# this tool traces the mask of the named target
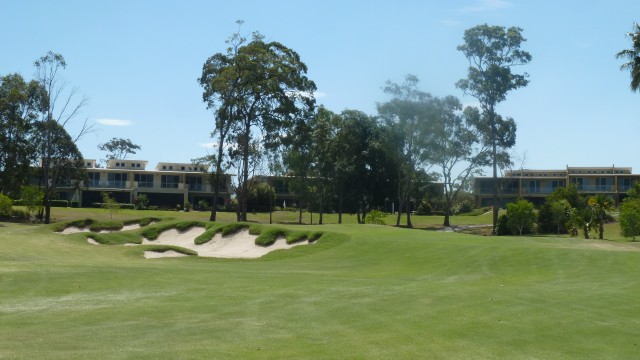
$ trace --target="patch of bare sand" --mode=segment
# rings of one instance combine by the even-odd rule
[[[172,250],[168,250],[163,252],[153,251],[145,251],[144,253],[144,257],[148,259],[153,258],[175,257],[181,257],[188,256],[188,255]]]
[[[81,228],[72,226],[66,228],[62,231],[59,233],[65,234],[69,234],[85,232],[91,232],[89,227],[87,227]],[[140,224],[136,223],[132,224],[124,225],[122,229],[118,230],[114,230],[117,231],[128,231],[135,230],[141,228]],[[115,231],[107,230],[102,230],[98,233],[110,233]],[[150,222],[149,225],[153,224],[155,222]]]
[[[249,230],[242,230],[234,234],[224,237],[219,233],[214,236],[212,240],[204,244],[198,245],[194,243],[195,238],[203,233],[206,229],[200,227],[196,227],[184,232],[180,232],[174,229],[168,230],[160,234],[157,240],[152,240],[144,239],[142,245],[172,245],[190,249],[197,252],[198,256],[206,257],[229,258],[257,258],[275,250],[288,249],[300,245],[308,244],[308,242],[300,242],[293,244],[287,244],[285,239],[281,237],[271,246],[260,246],[255,244],[255,240],[257,236],[249,234]]]

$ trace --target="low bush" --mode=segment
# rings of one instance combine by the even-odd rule
[[[31,220],[31,215],[29,211],[28,210],[18,209],[12,209],[11,212],[11,218],[16,221],[27,221]]]
[[[63,207],[65,208],[69,206],[69,202],[66,200],[50,200],[50,203],[51,207]]]
[[[74,208],[79,208],[79,202],[77,201],[72,201],[71,203],[71,207]]]
[[[7,196],[2,194],[0,194],[0,217],[7,218],[11,216],[12,212],[12,210],[13,200]]]
[[[382,225],[386,225],[385,217],[386,217],[384,213],[382,211],[376,210],[371,210],[366,216],[365,223],[370,224]]]

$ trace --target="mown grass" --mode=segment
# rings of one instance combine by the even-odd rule
[[[637,358],[640,332],[640,280],[640,244],[558,237],[489,237],[368,225],[276,226],[263,225],[264,229],[279,228],[293,232],[324,233],[319,241],[311,245],[271,253],[256,260],[213,259],[192,257],[147,260],[141,257],[145,247],[94,246],[86,243],[84,234],[58,235],[48,226],[4,223],[0,230],[0,358],[86,359],[159,358],[222,359],[409,359],[424,358],[447,359],[630,359]],[[179,222],[193,219],[175,218]]]

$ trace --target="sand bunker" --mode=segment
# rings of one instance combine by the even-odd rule
[[[81,228],[72,226],[66,228],[62,231],[59,233],[66,234],[80,233],[87,232],[91,232],[90,228],[88,227]],[[127,225],[124,225],[122,229],[115,231],[128,231],[138,229],[141,227],[139,224],[131,224]],[[98,233],[110,233],[114,231],[106,230],[102,230]]]
[[[229,258],[257,258],[275,250],[288,249],[296,246],[310,244],[308,241],[303,241],[292,244],[287,244],[284,237],[279,237],[274,244],[267,246],[256,245],[255,240],[257,236],[249,234],[248,229],[241,230],[234,234],[223,237],[220,233],[216,234],[210,241],[204,244],[198,245],[194,244],[194,239],[206,231],[203,227],[194,227],[186,231],[182,232],[175,229],[168,230],[161,233],[156,240],[143,239],[142,245],[164,245],[177,246],[195,251],[199,256],[206,257]],[[172,257],[178,256],[175,251],[166,251],[162,252],[152,251],[145,251],[145,258]],[[95,240],[89,238],[88,241],[93,244]],[[131,246],[140,244],[125,244]]]

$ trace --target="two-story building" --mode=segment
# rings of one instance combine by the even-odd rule
[[[566,187],[573,183],[579,192],[586,195],[604,194],[612,198],[618,203],[625,197],[627,192],[635,182],[640,181],[640,174],[633,174],[631,167],[571,167],[567,166],[564,170],[533,170],[527,169],[506,171],[503,176],[498,178],[498,194],[501,207],[520,198],[526,199],[536,204],[540,204],[544,202],[547,196],[560,187]],[[491,206],[493,201],[493,179],[489,177],[475,177],[474,182],[474,189],[473,193],[479,206]]]
[[[70,189],[71,186],[58,186],[56,191],[69,200],[78,201],[81,207],[89,207],[93,203],[102,202],[102,193],[107,192],[120,203],[132,203],[137,196],[144,193],[149,200],[149,205],[154,206],[174,208],[178,205],[182,206],[186,203],[197,204],[201,200],[206,200],[209,204],[213,204],[213,188],[209,180],[210,175],[205,166],[188,163],[158,163],[155,170],[146,170],[148,162],[143,160],[108,160],[105,168],[98,167],[96,160],[88,159],[83,161],[86,174],[86,181],[80,183],[78,189]],[[229,192],[231,176],[226,174],[221,179],[219,198],[215,201],[220,205],[224,205],[225,200],[229,198]]]

